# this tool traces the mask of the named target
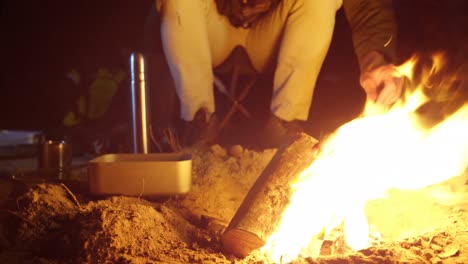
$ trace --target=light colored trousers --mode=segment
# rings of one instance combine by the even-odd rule
[[[334,28],[336,12],[342,5],[342,0],[282,0],[276,8],[260,18],[253,26],[247,29],[233,27],[227,17],[219,14],[214,0],[157,0],[157,8],[161,16],[161,33],[164,50],[181,104],[181,119],[191,121],[198,109],[205,109],[209,115],[215,111],[213,83],[214,79],[213,68],[221,64],[237,45],[244,46],[257,72],[264,72],[270,69],[274,70],[273,91],[270,108],[272,113],[284,121],[307,120],[316,80],[330,45]]]

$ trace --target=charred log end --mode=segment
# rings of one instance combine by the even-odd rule
[[[225,250],[237,257],[244,258],[253,251],[262,247],[270,236],[277,228],[281,219],[283,211],[288,205],[291,193],[290,186],[307,167],[312,163],[316,156],[316,150],[317,140],[304,133],[300,133],[289,141],[281,148],[280,148],[254,184],[231,220],[229,225],[222,236],[221,241]]]
[[[244,258],[249,255],[252,251],[257,249],[265,245],[265,241],[261,239],[255,234],[251,232],[244,230],[235,228],[227,229],[223,235],[221,240],[225,250],[229,253],[239,258]]]

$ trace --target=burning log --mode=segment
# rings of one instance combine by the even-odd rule
[[[303,171],[310,166],[316,156],[317,148],[313,148],[317,145],[317,141],[312,137],[302,133],[280,148],[254,184],[245,198],[222,236],[221,241],[225,250],[237,257],[245,258],[252,251],[265,245],[266,241],[279,225],[284,211],[288,205],[292,192],[291,186],[298,178]]]

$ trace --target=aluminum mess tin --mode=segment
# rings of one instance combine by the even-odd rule
[[[153,153],[151,154],[105,154],[94,159],[89,162],[88,171],[90,193],[98,195],[116,195],[139,196],[155,196],[179,194],[184,194],[190,191],[191,183],[192,161],[192,154],[182,153]]]

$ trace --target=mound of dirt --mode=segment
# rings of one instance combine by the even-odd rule
[[[254,252],[245,259],[238,259],[224,252],[220,243],[221,235],[252,185],[276,152],[275,149],[255,151],[236,146],[228,149],[215,145],[208,149],[195,151],[193,155],[192,188],[188,194],[174,197],[160,197],[156,198],[115,196],[109,197],[93,197],[72,188],[63,183],[44,183],[33,185],[23,193],[12,192],[9,196],[3,195],[0,231],[0,262],[5,263],[240,263],[268,263],[260,252]],[[456,180],[436,189],[450,193],[450,197],[434,197],[435,188],[412,192],[395,191],[385,199],[371,201],[366,209],[370,220],[384,236],[370,248],[356,252],[350,251],[340,252],[335,242],[318,258],[300,257],[290,263],[468,263],[468,207],[466,185]],[[401,227],[399,233],[395,233],[395,226]]]

